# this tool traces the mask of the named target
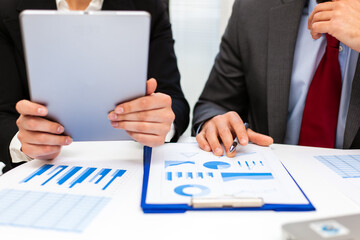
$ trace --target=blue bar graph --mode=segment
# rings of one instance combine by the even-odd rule
[[[56,166],[58,167],[54,168],[53,172],[52,170],[51,173],[56,172],[54,171],[59,170],[54,174],[49,178],[49,179],[42,183],[42,185],[44,185],[50,181],[63,171],[69,166],[60,165],[62,166]]]
[[[104,190],[108,188],[116,179],[122,177],[126,170],[115,169],[105,168],[99,169],[94,167],[90,167],[86,168],[79,166],[55,165],[49,164],[45,164],[31,174],[19,183],[24,184],[28,184],[34,182],[31,180],[38,176],[37,180],[41,180],[34,183],[41,182],[39,185],[44,187],[48,185],[52,181],[60,187],[73,188],[77,186],[83,186],[89,184],[96,186],[103,182],[99,188],[99,189]],[[85,169],[82,171],[80,170]]]
[[[254,170],[255,168],[258,169],[263,169],[264,165],[263,161],[259,160],[261,161],[253,160],[246,160],[240,161],[242,160],[238,161],[237,160],[239,167],[243,168],[242,167],[248,168],[246,169],[250,170]]]
[[[82,170],[82,167],[72,167],[68,172],[64,174],[62,178],[61,177],[57,183],[60,185],[61,185],[66,182],[69,178],[73,177],[81,168]]]
[[[59,167],[54,168],[53,166],[52,169],[49,171],[47,171],[47,175],[50,175],[54,173],[58,168]]]
[[[247,161],[245,161],[246,164],[249,170],[250,170],[250,167]]]
[[[50,164],[46,164],[44,165],[32,174],[23,180],[21,182],[25,183],[29,181],[35,177],[38,176],[42,175],[44,173],[52,167],[55,166]]]
[[[167,174],[166,178],[168,181],[172,181],[172,173],[171,172],[167,172]]]
[[[70,186],[70,188],[74,187],[76,184],[80,184],[81,183],[97,169],[95,168],[87,168],[83,173],[74,180],[72,182]]]
[[[165,175],[165,179],[168,181],[172,181],[177,178],[178,179],[182,178],[184,175],[187,180],[195,179],[204,179],[205,176],[213,178],[213,173],[199,172],[166,172]]]
[[[123,176],[123,174],[127,171],[125,170],[118,170],[112,175],[113,177],[105,186],[102,190],[105,190],[108,186],[112,185],[111,184],[115,179],[119,177],[119,178]]]
[[[229,181],[242,179],[253,180],[265,180],[274,179],[272,173],[221,173],[221,175],[223,179],[224,182]]]
[[[101,177],[94,183],[97,184],[110,172],[111,172],[111,169],[104,168],[96,174],[89,182],[93,182],[99,175]]]

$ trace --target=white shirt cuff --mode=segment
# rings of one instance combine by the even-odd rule
[[[165,142],[170,142],[173,137],[174,137],[175,133],[175,127],[173,122],[171,125],[171,128],[167,135],[166,134]]]
[[[10,145],[9,150],[10,148],[10,153],[12,160],[13,163],[27,162],[33,160],[32,158],[31,158],[21,151],[21,144],[17,137],[18,133],[16,133],[11,142]],[[170,142],[173,137],[174,137],[175,133],[175,127],[173,122],[171,125],[171,126],[170,130],[166,136],[165,141],[166,142]]]
[[[6,165],[2,162],[0,162],[0,177],[3,173],[3,169],[5,166]]]
[[[21,144],[17,137],[18,133],[16,133],[11,142],[9,147],[12,160],[13,163],[27,162],[33,160],[33,159],[29,157],[24,153],[21,150]]]

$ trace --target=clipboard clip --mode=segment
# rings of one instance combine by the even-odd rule
[[[243,208],[258,207],[262,207],[264,204],[263,198],[259,198],[229,197],[224,197],[220,198],[192,198],[190,204],[188,204],[194,208]]]

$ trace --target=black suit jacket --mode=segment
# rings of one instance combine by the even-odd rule
[[[243,120],[249,122],[252,129],[256,131],[273,137],[276,143],[283,143],[286,133],[290,88],[294,56],[299,26],[304,7],[308,0],[236,0],[227,29],[222,39],[220,50],[206,85],[194,109],[193,126],[193,133],[197,130],[197,126],[204,121],[218,115],[231,111],[235,111],[241,116]],[[360,61],[358,61],[356,72],[352,84],[351,95],[345,128],[343,148],[360,148]]]
[[[5,171],[11,169],[12,165],[9,152],[9,145],[12,139],[18,130],[16,123],[18,115],[15,109],[15,104],[22,99],[29,99],[29,95],[23,49],[19,23],[19,14],[22,10],[29,9],[56,9],[56,4],[55,0],[2,0],[0,3],[0,160],[6,164]],[[176,116],[175,121],[176,134],[173,139],[174,141],[184,132],[188,125],[189,119],[189,107],[181,89],[180,82],[180,75],[177,66],[176,58],[173,47],[174,41],[172,37],[171,27],[167,13],[161,0],[104,0],[102,10],[141,10],[149,12],[152,18],[151,23],[150,49],[149,54],[148,77],[157,79],[158,83],[157,92],[161,92],[172,96],[172,107]]]

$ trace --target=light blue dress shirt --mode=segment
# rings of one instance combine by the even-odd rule
[[[325,52],[326,46],[326,38],[324,34],[319,40],[313,40],[311,36],[310,32],[307,28],[308,22],[308,18],[316,5],[316,0],[309,0],[308,7],[304,8],[299,28],[294,57],[292,77],[291,81],[287,125],[287,129],[284,143],[289,144],[298,144],[302,119],[307,93],[312,80],[318,66]],[[340,106],[338,120],[336,139],[336,148],[343,148],[343,140],[347,115],[349,105],[352,83],[356,68],[358,53],[340,42],[339,60],[340,64],[342,77],[342,89]]]

